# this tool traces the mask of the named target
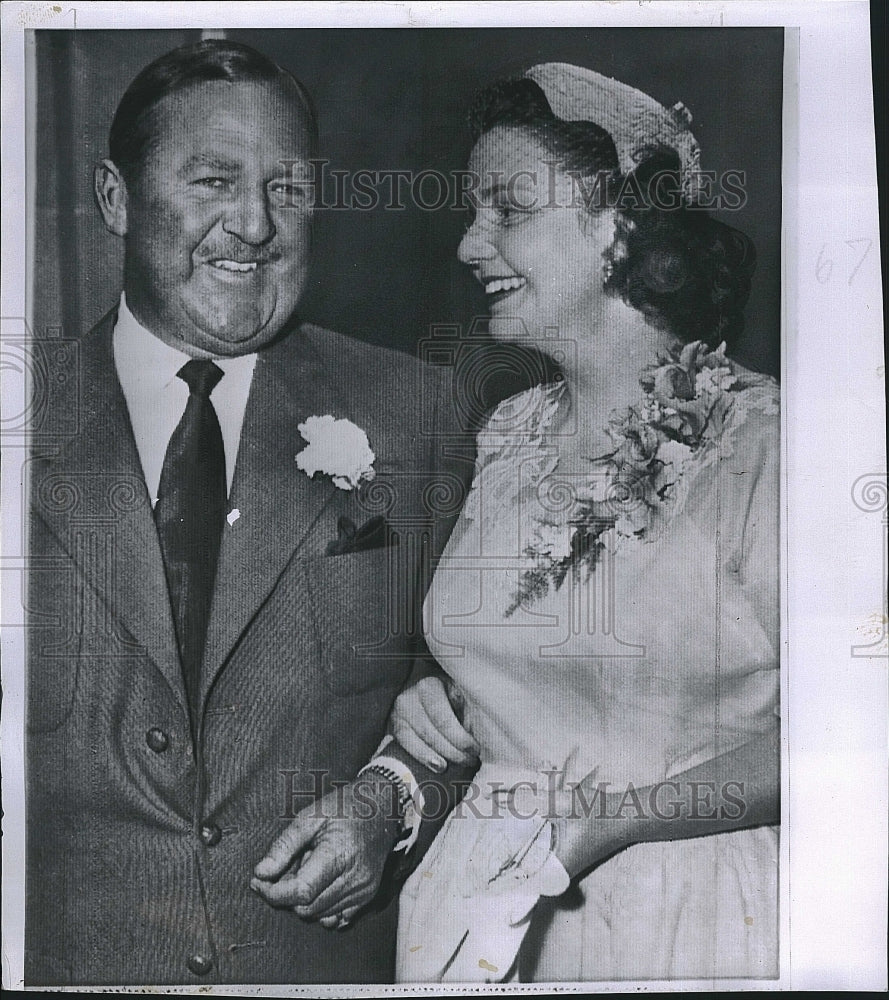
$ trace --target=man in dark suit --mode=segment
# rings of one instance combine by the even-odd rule
[[[107,228],[125,241],[125,291],[117,306],[81,340],[74,372],[45,344],[46,385],[78,379],[78,431],[52,448],[36,445],[31,466],[28,704],[26,984],[391,982],[395,928],[394,906],[379,906],[338,934],[327,930],[365,905],[405,828],[401,780],[391,778],[392,758],[410,765],[418,781],[431,775],[393,746],[386,750],[390,764],[347,786],[380,744],[391,703],[407,677],[417,645],[417,601],[430,565],[459,507],[464,473],[443,467],[441,443],[451,433],[449,384],[438,370],[293,319],[306,280],[312,216],[306,189],[293,184],[294,166],[312,157],[316,135],[312,107],[297,80],[251,48],[211,40],[171,52],[139,74],[121,101],[110,134],[110,156],[96,170],[96,198]],[[359,816],[331,813],[313,823],[308,844],[315,859],[340,852],[361,861],[349,898],[289,895],[286,908],[251,884],[255,865],[296,812],[339,786],[325,802],[371,803]],[[312,436],[321,471],[295,460]],[[50,391],[46,406],[68,406],[69,395]]]

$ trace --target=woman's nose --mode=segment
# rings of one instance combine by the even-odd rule
[[[232,205],[223,225],[225,231],[237,237],[243,242],[255,246],[267,243],[276,235],[276,229],[272,216],[268,193],[263,185],[262,189],[245,190]]]
[[[485,231],[477,217],[465,233],[458,247],[457,255],[461,262],[470,266],[483,260],[492,258],[496,252],[487,237]]]

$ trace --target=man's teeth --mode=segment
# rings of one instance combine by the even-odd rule
[[[244,272],[255,271],[258,265],[256,261],[246,262],[239,262],[232,260],[224,259],[210,260],[211,265],[217,268],[229,271]]]
[[[486,294],[494,294],[501,291],[510,290],[514,290],[522,287],[527,283],[525,278],[519,276],[499,278],[484,282],[484,290]]]

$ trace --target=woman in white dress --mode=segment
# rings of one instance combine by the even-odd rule
[[[435,576],[424,610],[427,643],[447,676],[419,676],[395,706],[395,735],[415,757],[458,759],[471,736],[481,766],[460,808],[452,814],[402,893],[398,951],[399,981],[579,981],[777,976],[778,755],[779,735],[778,505],[779,395],[775,381],[742,368],[724,353],[740,329],[753,263],[750,241],[695,207],[699,151],[682,105],[668,111],[646,95],[581,67],[546,63],[484,93],[474,111],[477,139],[469,167],[480,179],[479,206],[458,252],[489,294],[492,337],[512,341],[523,335],[558,358],[564,378],[501,403],[480,433],[474,487]]]

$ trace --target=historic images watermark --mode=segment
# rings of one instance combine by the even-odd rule
[[[459,784],[460,799],[454,810],[453,817],[483,820],[518,819],[555,819],[649,820],[740,821],[747,814],[746,782],[733,779],[701,781],[663,779],[643,788],[634,784],[616,785],[609,782],[565,782],[565,770],[555,768],[539,771],[539,778],[527,778],[513,784],[492,780],[486,782],[468,781]],[[326,770],[279,770],[281,796],[279,817],[288,820],[305,810],[310,819],[373,819],[382,814],[389,820],[401,815],[395,784],[381,784],[377,777],[352,781],[333,779]],[[430,779],[418,783],[412,794],[414,807],[424,820],[441,820],[452,808],[454,783]]]
[[[660,169],[642,179],[632,172],[622,176],[606,170],[587,174],[574,170],[563,170],[557,161],[545,161],[546,172],[523,170],[508,174],[501,171],[383,169],[336,169],[327,158],[282,160],[283,174],[279,189],[284,207],[339,211],[372,211],[381,207],[391,211],[404,211],[411,206],[427,212],[476,210],[498,199],[520,211],[565,207],[599,210],[608,208],[639,210],[649,207],[666,212],[680,209],[741,211],[747,203],[747,171],[738,169],[696,171],[688,176],[674,169]],[[692,200],[683,197],[683,190],[696,192]]]

